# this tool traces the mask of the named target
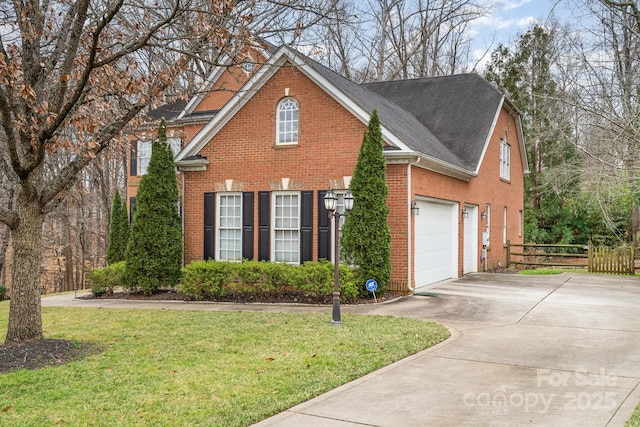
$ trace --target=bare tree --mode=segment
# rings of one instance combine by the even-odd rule
[[[43,2],[32,0],[2,2],[0,41],[0,171],[16,194],[13,206],[0,206],[0,221],[10,229],[13,249],[11,304],[6,342],[16,342],[43,338],[40,308],[40,271],[42,262],[43,226],[46,215],[56,209],[72,190],[77,175],[109,146],[124,142],[120,132],[145,108],[179,94],[182,73],[202,71],[199,64],[211,65],[210,52],[231,52],[252,41],[255,32],[289,34],[292,41],[300,39],[308,26],[325,18],[334,2],[295,0],[282,3],[275,0],[242,1],[162,0],[151,2],[144,0],[54,0]]]
[[[373,30],[368,41],[368,61],[362,73],[367,76],[366,80],[387,80],[446,75],[467,70],[470,64],[469,57],[471,40],[466,30],[473,21],[483,16],[488,12],[479,2],[472,0],[368,0],[368,10],[363,12]]]
[[[632,241],[637,247],[637,239],[640,226],[640,164],[637,159],[640,154],[640,95],[636,89],[640,84],[640,18],[637,1],[582,0],[581,5],[589,12],[591,19],[587,21],[588,26],[582,29],[581,42],[575,44],[575,56],[581,59],[580,67],[573,77],[573,85],[577,97],[576,104],[579,108],[578,134],[580,138],[579,147],[590,164],[589,171],[584,178],[600,188],[608,182],[608,187],[624,185],[629,193],[631,202],[629,209],[632,225]]]

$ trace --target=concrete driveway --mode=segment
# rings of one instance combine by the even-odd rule
[[[523,276],[500,274],[474,274],[420,291],[437,293],[437,297],[415,296],[367,310],[370,314],[405,316],[439,321],[451,328],[453,335],[448,341],[288,410],[255,425],[284,427],[317,426],[336,427],[359,426],[623,426],[640,399],[640,278],[564,274],[553,276]]]

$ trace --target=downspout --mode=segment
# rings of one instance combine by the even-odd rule
[[[181,264],[183,268],[185,265],[185,235],[184,230],[185,219],[184,221],[185,213],[185,176],[184,171],[179,170],[181,178],[181,185],[182,189],[181,194],[181,218],[182,240],[182,259]]]
[[[410,292],[415,291],[411,281],[413,272],[412,269],[411,264],[413,256],[412,249],[412,238],[413,234],[412,225],[412,211],[411,207],[412,203],[412,166],[417,165],[420,161],[420,157],[417,157],[415,161],[408,163],[407,178],[407,228],[408,232],[407,237],[407,287]]]

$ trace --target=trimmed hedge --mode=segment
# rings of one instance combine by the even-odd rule
[[[195,300],[213,299],[223,297],[230,293],[249,293],[254,295],[275,296],[282,295],[288,292],[298,293],[306,298],[319,298],[332,295],[334,267],[330,262],[307,262],[302,265],[294,265],[261,261],[244,261],[240,263],[234,263],[210,260],[206,261],[194,261],[182,269],[182,280],[178,288],[182,293]],[[340,266],[340,286],[341,298],[343,302],[354,301],[358,295],[358,287],[355,274],[351,268],[344,266]]]
[[[110,265],[104,268],[95,269],[90,271],[87,276],[87,280],[91,289],[93,295],[96,297],[113,294],[114,288],[121,285],[125,267],[125,261],[121,261]]]
[[[267,298],[280,296],[288,293],[299,294],[302,298],[319,299],[332,296],[333,291],[333,282],[334,268],[332,263],[326,261],[316,262],[307,262],[302,265],[294,265],[261,261],[246,261],[235,263],[209,260],[207,261],[194,261],[182,269],[182,279],[178,287],[179,291],[194,300],[214,300],[230,294],[250,294],[259,300],[261,295]],[[94,297],[113,294],[115,287],[122,286],[126,262],[122,261],[108,266],[90,271],[86,278]],[[341,265],[339,269],[341,302],[355,301],[359,292],[355,273],[351,268]]]

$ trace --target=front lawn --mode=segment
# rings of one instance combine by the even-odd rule
[[[332,327],[329,314],[234,313],[42,307],[45,337],[77,341],[79,345],[92,344],[93,353],[65,365],[0,374],[0,425],[40,426],[45,425],[156,425],[179,426],[204,425],[247,426],[446,339],[450,335],[443,326],[411,319],[343,314],[343,327]],[[8,316],[8,301],[0,304],[0,335],[4,340]]]
[[[640,425],[640,404],[639,404],[634,411],[631,417],[626,424],[626,427],[639,427]]]

